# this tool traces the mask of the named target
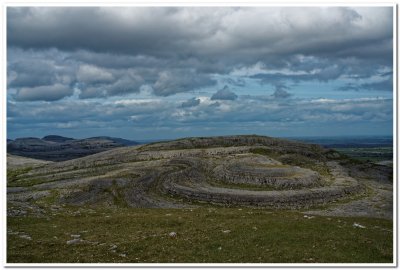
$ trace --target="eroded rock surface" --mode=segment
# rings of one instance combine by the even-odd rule
[[[8,202],[12,205],[24,204],[79,205],[110,207],[156,207],[167,208],[195,206],[199,203],[210,203],[228,206],[236,205],[285,209],[305,209],[322,207],[333,210],[329,213],[340,214],[350,208],[362,215],[389,217],[391,212],[390,196],[391,192],[391,171],[387,167],[365,163],[354,167],[347,158],[337,152],[314,145],[260,136],[228,136],[230,137],[194,138],[116,149],[77,159],[46,164],[20,173],[8,181]],[[361,202],[368,202],[364,205],[380,207],[381,211],[370,212],[364,209]]]

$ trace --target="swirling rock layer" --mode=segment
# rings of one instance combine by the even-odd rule
[[[233,136],[225,137],[187,139],[141,146],[121,148],[69,161],[47,164],[23,173],[8,180],[8,201],[18,202],[39,201],[52,196],[55,204],[96,205],[115,207],[184,207],[190,204],[200,202],[227,205],[247,205],[272,208],[299,208],[325,204],[344,199],[352,199],[355,195],[365,193],[364,185],[358,180],[348,175],[347,170],[339,164],[341,156],[334,155],[332,151],[318,146],[260,136]]]

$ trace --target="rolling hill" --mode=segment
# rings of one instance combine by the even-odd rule
[[[119,147],[130,146],[140,144],[136,142],[119,138],[101,136],[103,137],[94,137],[83,139],[76,139],[64,137],[56,135],[49,135],[42,138],[33,138],[35,137],[21,138],[7,141],[7,153],[19,156],[50,161],[63,161],[77,158],[105,151]]]

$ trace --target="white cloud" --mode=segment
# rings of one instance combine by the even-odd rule
[[[106,70],[92,65],[81,65],[78,70],[77,73],[77,77],[78,81],[89,84],[96,83],[101,83],[110,82],[114,80],[114,78],[112,74]]]

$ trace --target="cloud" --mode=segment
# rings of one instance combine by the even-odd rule
[[[292,95],[286,91],[282,89],[276,89],[274,93],[271,95],[275,98],[279,98],[277,99],[284,98],[282,99],[290,97]]]
[[[96,86],[94,87],[89,86],[91,87],[81,87],[79,95],[80,100],[81,99],[99,98],[103,98],[107,96],[106,91],[104,88]]]
[[[131,93],[137,93],[140,91],[140,87],[143,85],[144,81],[142,77],[132,72],[127,72],[119,78],[114,80],[107,83],[88,84],[88,86],[85,84],[80,86],[81,93],[80,93],[79,97],[84,99],[89,98],[95,98],[111,96],[119,96]]]
[[[246,69],[258,64],[262,67],[259,72],[248,76],[226,78],[221,82],[243,88],[250,79],[273,85],[283,81],[287,82],[316,81],[325,83],[344,77],[358,78],[375,76],[382,67],[390,67],[392,63],[392,9],[388,7],[304,7],[300,9],[293,7],[231,7],[209,8],[203,7],[43,7],[7,7],[7,47],[15,51],[10,56],[8,79],[10,88],[33,87],[58,83],[76,85],[81,91],[80,98],[105,97],[138,93],[141,86],[151,85],[156,96],[168,96],[216,85],[216,75],[227,75],[238,69]]]
[[[365,91],[363,90],[372,91],[385,91],[390,92],[388,91],[393,91],[393,80],[391,75],[390,78],[387,78],[383,80],[378,81],[359,84],[360,83],[348,83],[343,86],[336,88],[336,90],[343,91]]]
[[[101,83],[113,81],[114,79],[113,75],[109,72],[103,69],[90,65],[84,65],[80,66],[77,72],[77,80],[86,84]]]
[[[100,122],[104,125],[113,125],[114,121],[126,122],[134,116],[137,120],[135,122],[137,127],[144,126],[153,127],[159,125],[167,127],[177,126],[184,122],[187,126],[202,124],[214,124],[221,123],[220,129],[224,128],[223,123],[227,125],[237,125],[246,122],[270,123],[274,122],[290,126],[295,123],[307,121],[310,125],[328,121],[333,124],[343,121],[352,122],[363,122],[370,125],[374,122],[390,122],[391,118],[393,100],[389,99],[366,98],[360,99],[327,100],[322,99],[310,100],[299,100],[291,99],[284,103],[272,100],[267,103],[258,99],[234,101],[229,107],[224,107],[221,102],[218,106],[210,105],[205,107],[201,106],[195,106],[189,111],[182,110],[179,102],[164,102],[160,100],[122,100],[111,103],[103,104],[96,102],[79,101],[69,102],[65,100],[61,100],[54,103],[48,103],[44,106],[37,106],[32,103],[23,104],[17,103],[8,103],[8,115],[16,120],[12,123],[29,124],[39,123],[43,126],[47,123],[62,123],[83,121]],[[171,117],[171,115],[177,116],[177,118]],[[20,118],[23,114],[24,118]]]
[[[285,99],[293,95],[285,90],[287,90],[290,88],[283,83],[284,82],[279,82],[279,81],[275,83],[274,82],[275,89],[274,93],[271,96],[275,98],[276,99]]]
[[[336,88],[336,90],[341,91],[359,91],[360,89],[359,85],[358,85],[354,83],[348,83],[344,85]]]
[[[73,95],[73,89],[67,86],[59,84],[54,85],[46,86],[29,87],[25,87],[18,90],[15,97],[16,101],[52,101],[59,100],[65,97]]]
[[[263,134],[279,130],[276,135],[284,135],[297,134],[302,130],[308,134],[318,134],[331,127],[331,134],[337,134],[339,128],[345,134],[356,133],[363,129],[372,132],[379,127],[379,132],[390,132],[392,126],[393,100],[380,98],[340,99],[315,99],[311,100],[297,99],[285,99],[284,102],[271,98],[267,102],[257,97],[250,99],[240,99],[225,104],[221,101],[218,105],[213,103],[195,106],[188,110],[184,110],[181,106],[182,102],[177,100],[166,101],[162,98],[154,99],[122,99],[112,102],[100,102],[96,100],[75,100],[63,99],[53,102],[8,102],[7,107],[8,126],[10,134],[34,134],[40,130],[42,135],[48,134],[49,130],[54,131],[57,127],[66,126],[72,124],[79,127],[80,136],[84,137],[88,134],[111,134],[129,138],[145,138],[151,136],[161,138],[153,134],[155,130],[162,130],[166,136],[186,136],[190,134],[173,133],[174,129],[183,127],[194,131],[193,136],[208,135],[247,133],[252,132]],[[211,128],[214,133],[201,133],[205,126]]]
[[[181,70],[170,70],[166,71],[163,71],[158,74],[158,78],[153,85],[154,94],[160,96],[166,96],[182,92],[187,92],[204,87],[214,85],[216,84],[216,81],[207,76],[197,73],[193,71]]]
[[[228,78],[224,80],[226,83],[239,87],[244,87],[246,84],[245,80],[241,78],[234,79],[230,78]]]
[[[157,130],[172,132],[181,128],[202,132],[202,127],[207,126],[215,132],[252,132],[281,129],[285,132],[296,132],[295,127],[304,127],[307,131],[331,124],[335,128],[346,122],[349,126],[368,127],[373,131],[383,126],[390,131],[392,106],[391,96],[393,57],[393,7],[109,7],[7,7],[7,81],[8,115],[10,132],[33,132],[71,126],[82,126],[82,134],[127,130],[126,134],[139,134],[143,138]],[[381,91],[379,96],[390,98],[386,100],[342,100],[346,97],[370,97],[376,94],[371,91]],[[341,85],[348,90],[359,91],[345,94],[334,89]],[[265,93],[265,84],[271,87],[273,93]],[[305,86],[313,90],[306,93]],[[329,102],[316,102],[330,98]],[[113,103],[117,100],[130,102]],[[293,92],[297,98],[290,98]]]
[[[9,45],[27,48],[44,48],[53,47],[66,50],[86,49],[99,52],[112,51],[124,54],[143,54],[157,56],[167,56],[173,51],[182,56],[192,51],[196,56],[221,54],[231,56],[238,52],[249,51],[248,56],[253,58],[257,55],[262,57],[270,53],[304,53],[317,52],[321,54],[333,52],[345,54],[357,54],[355,50],[348,50],[356,45],[361,49],[373,41],[380,41],[390,38],[392,33],[391,8],[380,7],[368,8],[326,7],[279,8],[223,7],[219,8],[181,7],[118,8],[102,7],[47,7],[33,8],[9,7],[7,11],[9,20],[7,25]],[[301,37],[302,42],[295,42]]]
[[[120,78],[115,82],[107,87],[106,86],[106,91],[109,96],[120,95],[127,93],[136,93],[140,91],[140,88],[144,82],[143,78],[139,75],[133,74],[128,74],[130,75],[125,75]]]
[[[244,7],[240,8],[232,7],[209,8],[205,7],[115,7],[38,7],[34,8],[8,7],[7,12],[8,46],[35,49],[55,48],[71,52],[82,49],[99,53],[111,53],[119,55],[139,56],[158,59],[171,59],[183,61],[206,73],[218,70],[231,69],[239,64],[249,65],[259,61],[277,66],[286,64],[287,56],[300,55],[311,55],[323,58],[370,58],[391,61],[392,19],[392,7],[304,7],[300,8],[292,7]]]
[[[195,98],[188,99],[188,100],[183,102],[181,105],[182,108],[192,107],[196,106],[200,104],[200,99],[198,99],[194,97]]]
[[[8,87],[33,87],[43,85],[52,85],[55,81],[55,69],[53,65],[48,61],[40,59],[36,60],[28,59],[24,61],[19,61],[8,66],[10,77],[8,83]]]
[[[305,72],[300,72],[294,73],[290,71],[283,72],[279,71],[268,72],[264,73],[261,69],[259,74],[250,75],[250,78],[257,79],[263,84],[270,84],[274,85],[282,83],[284,81],[289,81],[293,82],[298,83],[302,81],[308,81],[327,82],[338,79],[340,76],[345,75],[352,74],[351,70],[349,70],[349,66],[344,62],[339,61],[337,64],[329,63],[325,60],[319,60],[313,63],[305,63],[306,70],[312,67],[314,68]],[[291,67],[293,69],[297,66],[299,70],[303,70],[302,64],[297,63]],[[362,72],[366,72],[369,70],[363,70],[356,73],[359,74]]]
[[[370,83],[367,83],[361,84],[360,88],[363,89],[369,90],[388,91],[393,91],[393,82],[392,78],[390,78],[382,81]]]
[[[237,95],[233,92],[229,90],[229,87],[225,85],[224,88],[218,91],[214,94],[212,95],[211,100],[235,100],[237,99]]]

